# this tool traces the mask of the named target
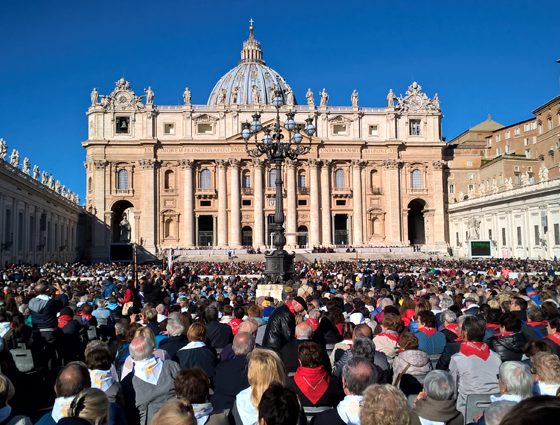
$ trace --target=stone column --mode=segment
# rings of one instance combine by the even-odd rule
[[[363,245],[363,218],[362,195],[362,187],[361,170],[363,166],[363,161],[359,160],[354,160],[352,163],[352,186],[353,194],[352,192],[353,214],[353,240],[352,245],[357,246]]]
[[[254,191],[254,227],[253,232],[254,238],[253,243],[254,247],[263,249],[265,246],[264,234],[265,236],[264,223],[264,203],[263,180],[263,162],[259,159],[253,159],[253,169]]]
[[[320,245],[321,242],[320,237],[320,224],[319,201],[319,190],[318,167],[321,162],[315,159],[309,159],[310,179],[310,234],[309,241],[310,247]]]
[[[194,208],[193,165],[193,161],[189,160],[184,160],[180,163],[184,170],[184,229],[182,241],[182,245],[187,248],[194,246]]]
[[[143,178],[142,187],[143,198],[141,228],[140,232],[143,240],[143,247],[150,252],[155,254],[157,241],[156,222],[156,196],[155,173],[157,166],[157,161],[150,159],[140,160],[140,166],[142,169]]]
[[[287,195],[287,221],[286,219],[287,246],[293,248],[297,246],[297,237],[295,234],[297,230],[296,182],[296,176],[297,161],[287,160],[286,163],[287,181],[286,185]]]
[[[433,191],[432,195],[433,203],[433,224],[430,230],[432,235],[431,239],[435,245],[440,247],[441,249],[446,250],[447,248],[447,237],[446,233],[447,225],[445,218],[444,205],[444,183],[443,172],[445,165],[445,161],[437,160],[432,162],[433,168]]]
[[[401,226],[401,214],[406,215],[408,210],[401,211],[400,192],[400,179],[399,175],[400,167],[400,160],[392,159],[383,161],[383,165],[385,173],[385,178],[387,189],[386,193],[388,197],[387,203],[386,226],[386,244],[400,244],[402,240],[406,240],[407,238],[406,234],[407,228],[406,226]]]
[[[321,217],[322,239],[322,245],[329,246],[327,245],[332,245],[331,233],[332,235],[331,226],[331,201],[330,178],[330,170],[331,160],[323,161],[323,165],[321,169]]]
[[[218,172],[218,226],[217,232],[218,236],[217,243],[218,247],[223,248],[227,247],[228,242],[227,223],[227,170],[228,160],[217,160]]]
[[[230,231],[229,246],[233,248],[241,248],[241,222],[240,177],[240,170],[239,172],[240,162],[237,158],[230,160]]]

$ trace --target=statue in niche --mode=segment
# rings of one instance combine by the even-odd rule
[[[189,88],[187,86],[184,91],[183,96],[184,104],[186,105],[190,105],[191,103],[191,92]]]
[[[239,90],[239,86],[237,86],[232,89],[231,103],[235,104],[236,102],[237,104]]]
[[[146,96],[146,103],[147,105],[151,105],[153,104],[154,94],[153,89],[152,91],[151,86],[150,86],[144,91]]]
[[[326,108],[328,101],[329,97],[327,93],[325,88],[323,88],[323,89],[321,92],[320,107],[322,108]]]
[[[91,106],[95,106],[98,104],[98,100],[99,94],[96,88],[93,88],[93,89],[90,95],[91,99]]]
[[[222,88],[220,91],[218,98],[218,104],[224,104],[226,100],[226,96],[227,94],[226,89]]]
[[[24,173],[29,175],[30,173],[30,163],[29,158],[25,157],[23,161],[22,170]]]
[[[306,93],[306,97],[309,108],[312,109],[315,107],[314,100],[314,95],[312,90],[310,89],[312,88],[308,88],[308,90]]]
[[[358,103],[359,99],[358,92],[354,89],[351,95],[351,103],[353,108],[358,108]]]
[[[15,149],[13,149],[13,150],[10,157],[10,164],[14,167],[18,167],[19,165],[19,152]]]
[[[127,219],[127,215],[123,213],[123,217],[119,225],[119,241],[122,242],[130,242],[130,238],[131,228],[130,224]]]
[[[0,138],[0,160],[5,160],[6,154],[7,156],[7,145],[4,139],[2,138]]]
[[[394,93],[392,89],[391,88],[389,92],[387,95],[387,106],[390,108],[394,108],[394,103],[397,98]]]
[[[286,104],[289,106],[293,106],[294,104],[294,97],[293,92],[291,88],[288,88],[286,91]]]
[[[252,88],[252,104],[259,104],[260,102],[260,91],[257,85],[253,85]]]
[[[35,180],[38,180],[39,176],[39,169],[38,165],[34,165],[33,170],[33,175],[32,175]]]

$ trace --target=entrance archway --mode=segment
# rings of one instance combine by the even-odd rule
[[[134,207],[132,203],[126,200],[121,200],[114,203],[111,210],[112,212],[111,226],[112,240],[113,243],[128,243],[135,240],[135,223],[132,214]]]
[[[241,228],[242,246],[247,247],[252,247],[253,243],[252,236],[252,228],[249,226],[245,226]]]
[[[303,248],[307,247],[308,241],[308,228],[305,226],[299,226],[297,229],[297,243],[298,247]]]
[[[416,199],[411,201],[408,205],[408,237],[410,244],[415,245],[421,245],[426,243],[425,233],[424,212],[426,202],[420,199]]]

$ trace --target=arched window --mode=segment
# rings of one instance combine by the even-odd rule
[[[372,170],[371,173],[371,181],[370,183],[373,191],[378,190],[380,185],[379,176],[379,174],[377,170]]]
[[[200,188],[203,189],[211,189],[212,185],[211,178],[211,171],[207,169],[204,169],[200,171]]]
[[[275,168],[270,170],[269,175],[268,183],[268,187],[275,187],[276,183],[277,173],[277,168],[276,170]]]
[[[306,188],[306,177],[305,172],[301,171],[298,174],[298,181],[297,179],[298,188]]]
[[[117,176],[117,189],[120,190],[127,190],[129,187],[128,171],[123,169],[122,169],[118,171]]]
[[[166,170],[164,176],[164,189],[174,189],[174,172],[171,170]]]
[[[241,182],[242,188],[250,188],[251,186],[251,179],[250,172],[249,170],[245,170],[244,172],[243,170],[242,178]]]
[[[174,223],[172,218],[167,218],[164,223],[164,237],[166,238],[170,238],[174,236]]]
[[[423,185],[422,184],[422,180],[421,171],[417,169],[414,169],[411,173],[411,186],[412,190],[415,190],[422,189]]]
[[[345,181],[344,170],[340,169],[337,169],[335,172],[335,187],[340,189],[345,187]]]

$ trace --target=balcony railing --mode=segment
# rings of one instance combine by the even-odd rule
[[[133,190],[131,189],[116,189],[116,194],[118,195],[125,196],[129,196],[133,195]]]
[[[298,187],[298,194],[303,195],[308,195],[309,193],[309,188],[304,186],[302,187]]]
[[[241,188],[241,191],[242,195],[253,195],[253,188],[249,187],[243,187],[245,188]]]

